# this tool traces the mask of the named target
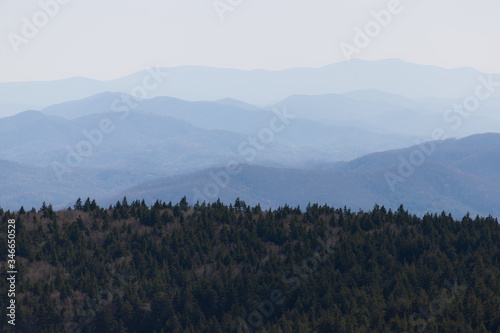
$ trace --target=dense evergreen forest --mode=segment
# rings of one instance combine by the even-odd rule
[[[368,212],[315,205],[264,211],[259,206],[250,207],[238,199],[228,206],[220,202],[189,206],[184,198],[177,204],[158,202],[151,207],[140,201],[129,203],[125,198],[113,206],[102,208],[89,199],[77,201],[73,207],[57,212],[44,203],[41,209],[13,212],[0,210],[1,232],[7,232],[8,220],[16,220],[17,310],[15,327],[5,324],[5,310],[8,306],[6,270],[2,270],[1,283],[2,332],[300,332],[500,332],[500,227],[496,218],[466,216],[458,220],[445,213],[417,217],[400,207],[396,212],[376,205]],[[1,240],[1,253],[8,255],[5,233]]]

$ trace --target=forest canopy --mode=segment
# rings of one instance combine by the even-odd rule
[[[94,199],[79,199],[67,210],[54,211],[50,204],[37,209],[0,212],[1,232],[6,231],[8,220],[15,219],[18,281],[16,330],[4,327],[1,331],[8,332],[296,332],[500,332],[500,227],[496,218],[466,216],[457,220],[445,212],[417,217],[400,206],[396,211],[376,205],[368,212],[311,204],[304,208],[286,206],[263,211],[259,205],[251,207],[239,199],[228,205],[219,202],[189,206],[185,197],[177,204],[158,201],[150,207],[143,201],[128,202],[126,198],[107,208],[99,207]],[[3,275],[0,284],[2,290],[8,290],[7,281]],[[1,253],[8,253],[4,236],[1,243]],[[2,296],[0,306],[6,309],[8,300]]]

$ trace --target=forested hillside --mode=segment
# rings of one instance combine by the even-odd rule
[[[287,207],[263,212],[259,206],[251,207],[239,200],[228,206],[220,202],[190,206],[184,197],[178,204],[158,202],[151,208],[139,201],[129,203],[125,199],[105,209],[89,199],[77,202],[68,210],[54,211],[50,205],[28,211],[13,212],[0,210],[1,231],[6,232],[9,219],[16,219],[17,304],[16,329],[1,327],[3,332],[341,332],[500,332],[500,225],[493,217],[453,217],[445,213],[416,217],[401,206],[396,212],[377,205],[367,212],[327,206]],[[6,291],[8,287],[4,269],[0,280],[1,308],[7,308]],[[1,253],[8,254],[4,233],[1,242]]]

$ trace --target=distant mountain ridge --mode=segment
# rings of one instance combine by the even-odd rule
[[[241,160],[246,156],[245,152],[251,145],[248,140],[266,141],[264,150],[257,142],[260,152],[252,162],[263,165],[295,167],[315,167],[319,164],[342,160],[349,160],[367,153],[408,146],[415,140],[414,136],[372,132],[368,129],[359,128],[354,114],[349,122],[334,121],[327,123],[301,118],[289,112],[287,107],[278,107],[273,111],[254,108],[234,100],[221,102],[191,102],[169,97],[161,97],[137,101],[133,108],[123,108],[122,99],[132,96],[107,92],[83,99],[59,104],[37,111],[27,111],[15,116],[0,119],[0,158],[17,162],[49,167],[53,162],[64,163],[68,149],[75,149],[78,144],[88,145],[102,120],[108,119],[116,129],[98,140],[103,144],[92,145],[92,153],[84,162],[87,167],[135,168],[144,171],[164,172],[169,175],[189,172],[224,164],[231,158]],[[278,120],[277,115],[285,112],[293,117],[284,127],[272,120]],[[322,111],[334,113],[340,110],[333,105],[325,105]],[[265,132],[277,127],[269,142],[265,137],[259,138]],[[359,102],[366,108],[375,107],[366,102]]]
[[[75,197],[94,196],[102,204],[111,204],[126,196],[131,200],[143,198],[151,204],[158,199],[165,201],[176,200],[185,195],[192,204],[194,200],[216,201],[219,196],[224,202],[233,202],[237,197],[251,204],[259,203],[264,207],[276,207],[283,204],[304,205],[309,202],[327,203],[331,205],[347,205],[353,209],[370,209],[375,203],[396,208],[402,203],[417,213],[448,211],[458,216],[469,212],[473,214],[500,216],[500,133],[486,133],[465,138],[435,142],[435,152],[407,178],[392,190],[386,180],[386,172],[397,174],[402,158],[406,159],[418,146],[402,149],[370,154],[347,162],[325,165],[320,169],[311,170],[240,164],[241,170],[227,180],[224,174],[226,168],[210,168],[192,173],[161,178],[161,174],[153,174],[109,168],[104,169],[77,168],[64,183],[59,183],[51,169],[35,167],[0,160],[0,168],[8,181],[0,183],[0,207],[18,209],[20,205],[34,205],[42,199],[62,208],[71,204]],[[136,184],[128,189],[124,184]]]
[[[145,70],[115,80],[101,81],[84,78],[73,78],[51,81],[0,83],[0,108],[2,104],[6,109],[0,111],[0,116],[10,115],[19,109],[12,105],[29,104],[39,109],[55,104],[83,98],[107,91],[130,93],[136,88],[142,86],[145,77],[156,71],[161,78],[161,84],[147,92],[149,98],[159,96],[168,96],[193,101],[206,100],[213,101],[230,98],[259,106],[272,105],[294,94],[314,95],[335,93],[339,94],[359,90],[378,89],[387,93],[396,94],[411,98],[424,97],[451,98],[462,98],[472,93],[478,83],[478,77],[488,75],[470,68],[446,69],[433,66],[418,65],[395,59],[375,61],[354,60],[334,64],[320,68],[300,68],[277,71],[224,69],[196,66],[186,66]],[[7,105],[11,105],[10,112]]]
[[[202,197],[206,184],[215,180],[210,175],[229,163],[238,163],[244,171],[232,178],[231,184],[220,189],[220,195],[229,203],[238,195],[252,203],[275,206],[281,203],[304,204],[304,200],[347,204],[369,210],[374,202],[389,206],[403,204],[419,212],[445,209],[462,214],[468,211],[484,214],[498,212],[498,150],[497,133],[500,123],[500,88],[500,75],[482,73],[471,68],[447,69],[413,64],[393,59],[376,61],[353,60],[319,68],[300,68],[276,71],[221,69],[197,66],[147,69],[115,80],[103,81],[81,78],[42,82],[0,83],[0,162],[0,171],[10,179],[0,186],[0,205],[11,207],[25,201],[27,205],[43,200],[50,201],[57,207],[68,204],[68,197],[76,195],[113,200],[127,192],[154,200],[154,196],[188,195]],[[443,130],[447,136],[459,139],[433,143],[436,151],[423,155],[414,144],[428,139],[435,130]],[[480,83],[482,91],[495,92],[486,99],[477,97],[477,107],[469,114],[459,111],[470,108],[464,102],[475,100]],[[425,160],[421,166],[409,166],[408,161],[416,150]]]
[[[225,177],[213,177],[225,172],[223,168],[213,169],[190,174],[166,178],[135,186],[106,201],[112,202],[125,195],[131,199],[142,198],[154,202],[157,198],[168,201],[186,194],[189,200],[214,201],[219,197],[225,202],[233,202],[237,197],[251,204],[259,203],[265,207],[276,207],[283,204],[304,205],[308,202],[328,203],[334,205],[347,205],[353,209],[369,209],[376,203],[390,207],[396,208],[402,203],[418,213],[449,211],[457,215],[463,215],[467,212],[473,214],[500,215],[500,134],[489,133],[456,140],[452,139],[440,142],[435,142],[436,150],[423,165],[418,168],[392,191],[385,178],[385,173],[389,171],[398,174],[399,156],[406,157],[418,147],[370,154],[346,163],[338,163],[324,170],[311,170],[283,169],[244,165],[238,175],[232,177],[225,188]],[[214,188],[219,192],[217,196],[210,195],[215,193]],[[483,163],[485,157],[487,163]]]
[[[59,208],[67,207],[69,198],[83,196],[107,197],[126,188],[119,184],[126,178],[129,183],[141,183],[152,178],[147,175],[139,175],[131,171],[97,169],[91,170],[80,168],[73,169],[73,172],[66,177],[64,182],[59,182],[51,167],[39,167],[7,161],[0,159],[0,169],[2,173],[2,182],[0,182],[0,208],[18,210],[22,205],[27,209],[32,207],[39,208],[43,202],[50,203]]]

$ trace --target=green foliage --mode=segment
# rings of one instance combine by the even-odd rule
[[[69,327],[87,332],[235,332],[247,326],[266,332],[433,332],[500,332],[500,228],[497,220],[491,217],[463,217],[459,222],[444,213],[419,217],[412,215],[401,206],[394,212],[376,204],[371,212],[353,211],[310,203],[304,212],[286,205],[275,210],[262,211],[260,206],[250,207],[239,199],[229,206],[218,202],[189,207],[185,197],[177,204],[157,202],[149,208],[143,200],[128,203],[126,198],[107,209],[102,208],[88,198],[84,203],[78,198],[73,210],[54,212],[51,206],[44,203],[40,211],[0,212],[0,228],[7,230],[7,220],[15,217],[18,271],[18,329],[27,332],[63,332]],[[7,290],[6,278],[1,280],[0,290]],[[1,253],[7,253],[6,242],[1,242]],[[0,299],[0,307],[6,308],[6,297]]]

